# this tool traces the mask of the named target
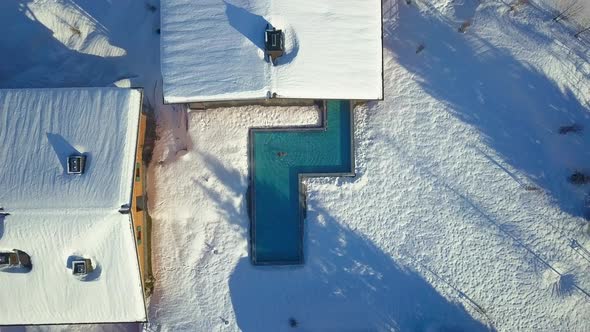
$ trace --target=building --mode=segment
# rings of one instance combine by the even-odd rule
[[[52,89],[0,90],[0,140],[3,144],[0,154],[3,170],[0,174],[0,199],[3,215],[0,219],[0,249],[19,249],[31,256],[32,269],[28,270],[0,271],[0,285],[4,285],[0,299],[0,325],[68,324],[91,323],[139,322],[146,321],[146,312],[130,210],[132,206],[132,189],[136,171],[136,149],[143,94],[140,90],[112,88],[85,88],[81,89]],[[75,156],[84,157],[75,161]]]
[[[195,102],[279,99],[308,99],[378,100],[383,98],[383,82],[381,0],[287,1],[247,0],[168,0],[161,3],[161,51],[164,98],[165,103],[191,103]],[[284,38],[284,51],[272,64],[265,55],[265,32],[268,26],[281,31]]]

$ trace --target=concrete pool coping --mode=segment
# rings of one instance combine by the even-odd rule
[[[350,172],[322,173],[298,173],[299,212],[300,218],[299,224],[300,230],[300,242],[299,255],[302,260],[274,261],[268,261],[260,262],[256,260],[256,249],[255,245],[256,241],[255,231],[256,225],[255,214],[256,208],[254,191],[255,191],[254,177],[255,171],[255,149],[253,139],[255,133],[262,132],[297,132],[305,131],[309,132],[326,131],[329,119],[327,115],[327,104],[329,101],[333,102],[336,100],[323,100],[319,105],[319,126],[306,126],[268,127],[258,127],[250,128],[248,132],[248,150],[249,186],[247,192],[248,215],[250,220],[249,235],[249,251],[252,264],[261,266],[276,265],[303,265],[305,260],[304,249],[305,245],[304,243],[305,233],[304,226],[307,210],[307,190],[304,180],[309,178],[330,177],[356,177],[355,164],[354,125],[355,121],[354,110],[354,101],[350,100],[342,100],[338,102],[348,102],[350,115]]]

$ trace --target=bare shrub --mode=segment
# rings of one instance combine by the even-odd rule
[[[578,38],[580,35],[586,32],[589,32],[590,30],[590,19],[588,19],[588,22],[584,22],[584,25],[580,27],[576,33],[575,32],[574,37]]]
[[[297,320],[296,319],[291,317],[290,319],[289,317],[289,326],[293,328],[299,327],[298,326],[299,324]]]
[[[564,135],[570,133],[579,133],[583,131],[583,126],[578,124],[571,124],[573,125],[569,125],[561,126],[559,129],[559,134]]]
[[[537,191],[542,190],[538,187],[533,185],[525,185],[523,186],[524,190],[529,191]]]
[[[424,50],[425,48],[425,47],[424,43],[420,43],[422,44],[419,44],[416,50],[416,54],[418,54]]]
[[[521,7],[525,6],[529,4],[529,0],[517,0],[510,4],[510,10],[508,11],[514,11],[520,8]]]
[[[569,295],[575,290],[576,286],[576,276],[570,273],[560,274],[552,285],[551,289],[552,295],[561,297]]]
[[[77,27],[68,23],[69,24],[67,24],[69,28],[73,35],[81,36],[82,34],[81,30]]]
[[[590,176],[578,170],[576,170],[570,175],[569,180],[572,184],[579,185],[583,185],[589,183],[590,183]]]
[[[157,11],[157,7],[154,5],[150,3],[146,3],[146,7],[148,11],[152,12],[156,12]]]
[[[148,298],[153,292],[155,281],[153,277],[147,277],[144,283],[144,290]]]
[[[458,28],[458,32],[463,33],[465,33],[467,30],[471,25],[472,24],[470,20],[467,20],[462,23],[462,25]]]
[[[579,0],[555,0],[556,12],[553,18],[553,21],[558,21],[563,19],[567,19],[579,15],[584,8],[583,3]]]

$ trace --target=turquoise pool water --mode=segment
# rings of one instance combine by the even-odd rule
[[[316,128],[252,129],[250,135],[250,172],[251,176],[250,199],[250,207],[251,227],[250,231],[251,251],[251,259],[254,264],[303,264],[303,239],[305,211],[305,192],[301,185],[300,176],[335,176],[352,175],[354,169],[352,141],[352,111],[349,101],[327,101],[324,116],[324,128]]]

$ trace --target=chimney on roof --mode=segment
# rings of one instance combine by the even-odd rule
[[[67,158],[67,173],[70,174],[83,174],[84,172],[85,166],[86,156],[82,155],[72,155]]]
[[[270,26],[268,23],[265,32],[265,55],[269,60],[272,64],[276,64],[276,59],[284,54],[284,35],[282,31]]]

